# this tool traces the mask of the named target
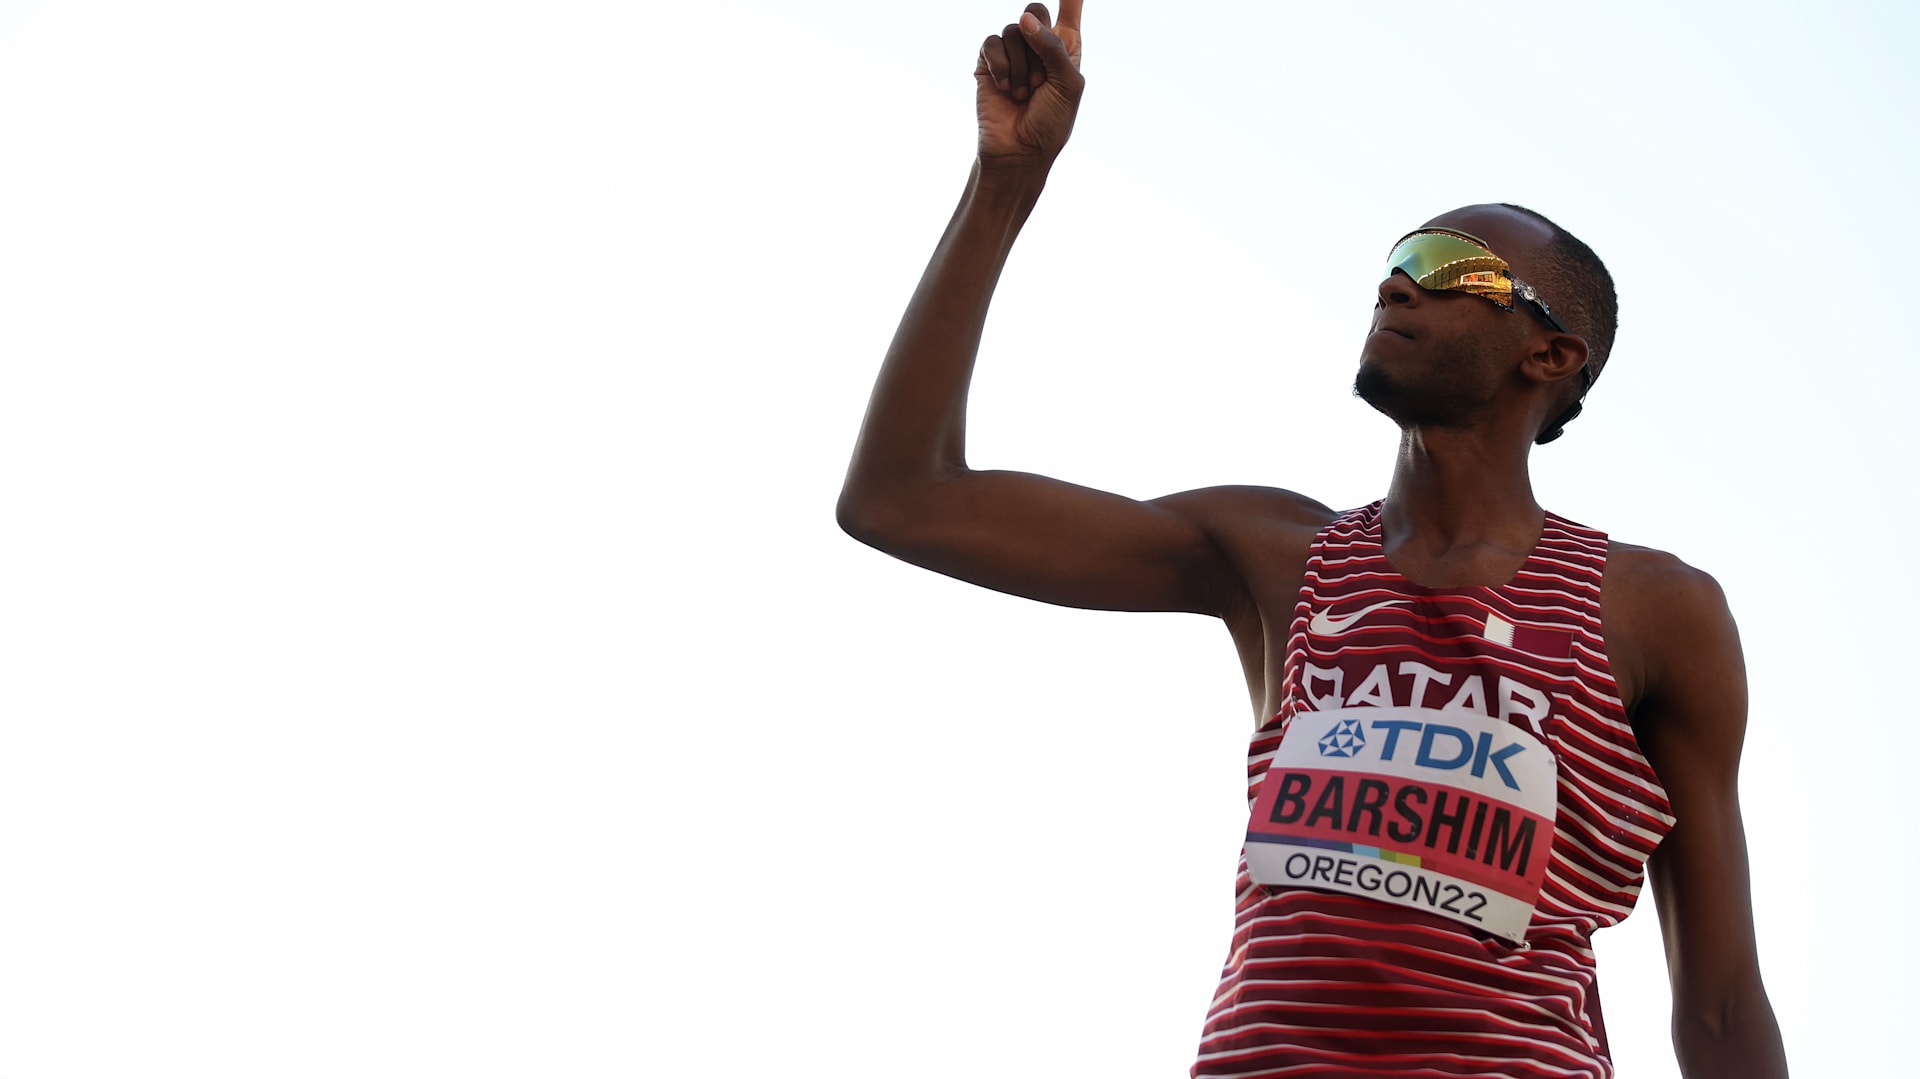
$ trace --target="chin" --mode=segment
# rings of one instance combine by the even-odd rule
[[[1393,416],[1392,404],[1403,396],[1404,391],[1380,365],[1368,362],[1364,354],[1353,385],[1353,393],[1376,409]]]

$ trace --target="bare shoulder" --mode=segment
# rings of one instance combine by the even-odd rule
[[[1264,620],[1261,612],[1292,611],[1315,535],[1339,514],[1317,500],[1288,490],[1256,486],[1220,486],[1173,494],[1155,502],[1185,517],[1204,534],[1225,563],[1234,583],[1229,596],[1219,612],[1237,640],[1251,672],[1254,655],[1262,650]]]
[[[1307,530],[1309,537],[1337,516],[1336,512],[1311,497],[1279,488],[1245,485],[1227,485],[1192,490],[1154,499],[1155,503],[1181,513],[1213,534],[1224,536],[1251,529]]]
[[[1656,696],[1681,669],[1705,670],[1740,665],[1737,632],[1722,587],[1710,574],[1665,551],[1611,540],[1602,589],[1602,615],[1608,652],[1628,710],[1649,696]]]
[[[1296,583],[1314,536],[1338,516],[1337,512],[1310,497],[1279,488],[1252,486],[1217,486],[1170,495],[1154,502],[1189,518],[1236,567],[1249,586],[1256,587],[1265,570],[1291,576]]]
[[[1605,599],[1617,599],[1633,604],[1649,600],[1693,606],[1704,603],[1713,606],[1725,607],[1724,596],[1717,581],[1707,572],[1689,564],[1667,551],[1610,540],[1604,587],[1608,590]]]

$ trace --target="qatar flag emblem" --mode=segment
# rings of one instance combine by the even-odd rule
[[[1500,646],[1541,658],[1564,659],[1571,655],[1572,630],[1518,625],[1490,612],[1486,616],[1483,635],[1485,639]]]

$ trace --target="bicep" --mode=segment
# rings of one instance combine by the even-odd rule
[[[1255,497],[1243,489],[1209,489],[1142,501],[1025,472],[961,470],[890,504],[885,520],[842,523],[858,538],[904,560],[988,588],[1056,604],[1095,609],[1223,614],[1246,589],[1240,574],[1209,522],[1232,502]]]

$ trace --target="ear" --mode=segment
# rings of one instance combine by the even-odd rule
[[[1539,345],[1522,365],[1522,370],[1529,379],[1554,387],[1544,397],[1545,401],[1569,402],[1534,438],[1536,444],[1545,445],[1560,437],[1566,425],[1580,414],[1586,388],[1591,385],[1591,379],[1581,379],[1581,374],[1589,361],[1589,349],[1583,337],[1567,333],[1548,333],[1542,338]],[[1571,383],[1571,394],[1567,389],[1570,379],[1576,380]]]
[[[1523,375],[1533,381],[1544,383],[1558,383],[1570,378],[1578,379],[1589,358],[1589,348],[1584,338],[1574,334],[1549,331],[1544,330],[1534,341],[1532,350],[1521,366]]]

